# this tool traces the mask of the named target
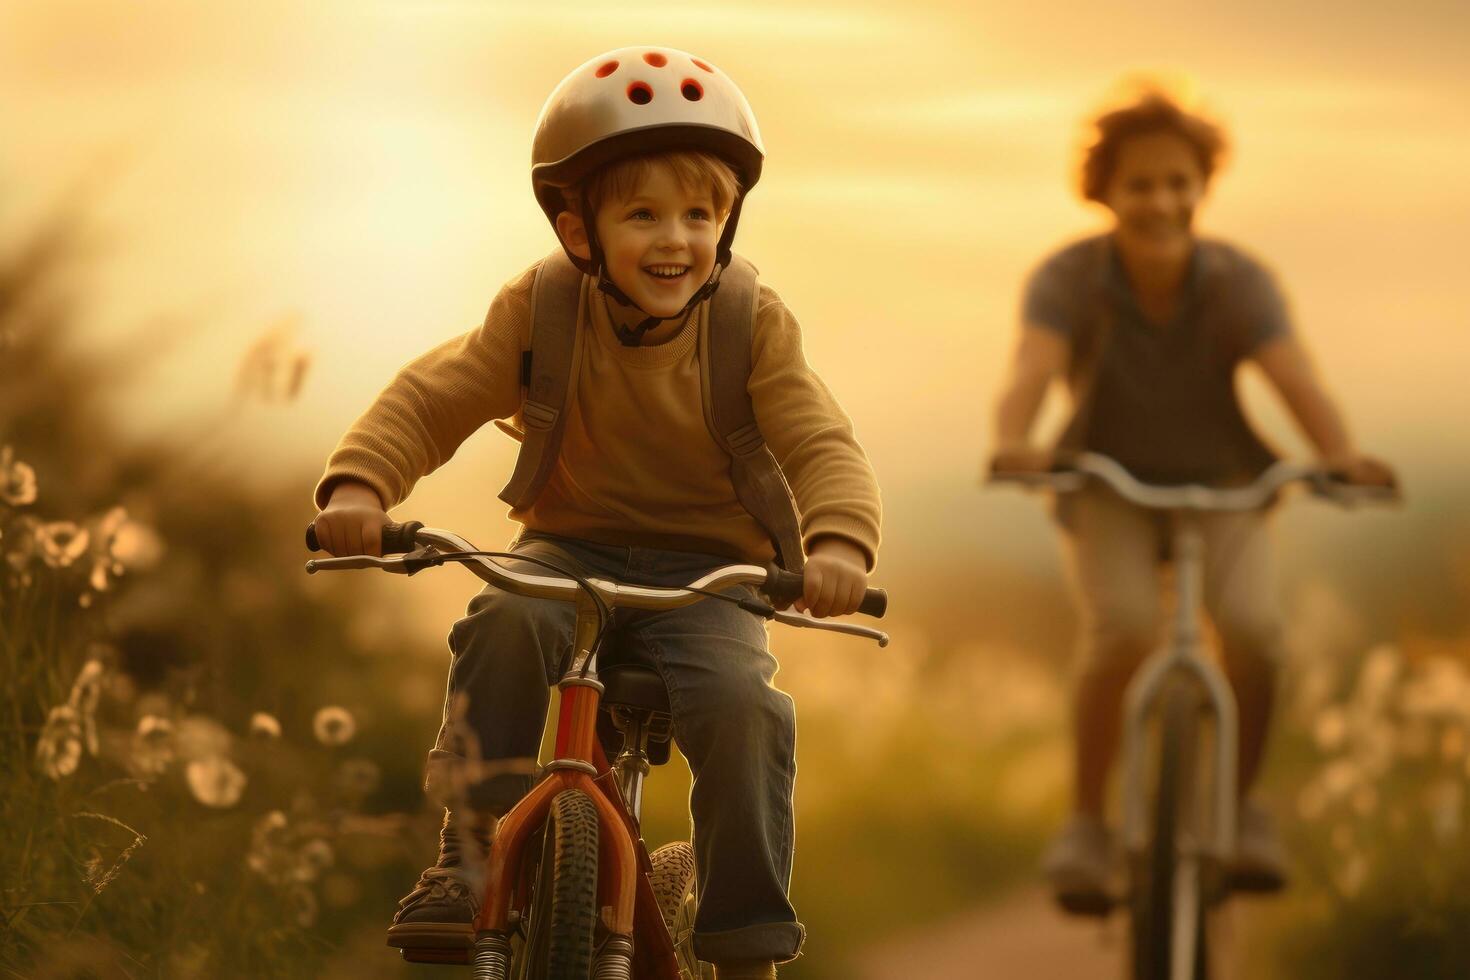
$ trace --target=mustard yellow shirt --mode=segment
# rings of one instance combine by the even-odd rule
[[[584,276],[586,318],[579,375],[571,389],[560,457],[547,485],[529,508],[510,510],[511,518],[534,530],[599,542],[702,551],[761,562],[775,554],[769,538],[738,501],[730,478],[730,460],[710,434],[703,412],[697,319],[708,315],[708,302],[699,305],[667,339],[655,345],[625,347],[617,340],[605,296]],[[520,352],[529,348],[532,268],[503,286],[480,327],[437,347],[406,365],[339,442],[316,489],[317,505],[324,507],[336,482],[350,479],[372,487],[388,508],[402,501],[419,479],[447,461],[466,437],[492,418],[520,421]],[[757,423],[789,482],[799,509],[804,542],[829,533],[854,541],[874,562],[880,538],[881,501],[873,471],[840,405],[804,360],[798,323],[773,290],[762,284],[758,296],[749,387]]]

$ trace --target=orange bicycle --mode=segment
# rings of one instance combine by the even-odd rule
[[[642,787],[651,765],[651,745],[665,761],[673,725],[662,676],[649,667],[625,662],[598,667],[598,653],[615,607],[662,611],[708,599],[734,602],[749,612],[793,626],[827,630],[870,638],[886,647],[886,633],[853,624],[828,622],[773,608],[802,595],[802,576],[771,565],[733,564],[716,569],[681,588],[651,587],[580,575],[549,562],[512,553],[481,551],[457,535],[411,522],[384,527],[382,557],[356,556],[309,560],[307,572],[368,568],[409,575],[428,567],[456,561],[493,586],[521,595],[576,604],[574,641],[562,673],[554,752],[533,789],[498,822],[488,857],[484,900],[473,926],[472,947],[403,950],[404,958],[419,962],[472,964],[475,980],[699,980],[710,975],[693,953],[693,925],[697,904],[694,853],[688,842],[670,843],[649,854],[640,835]],[[610,764],[598,735],[599,717],[621,736],[621,749]],[[869,589],[859,611],[879,618],[887,609],[883,590]],[[497,557],[544,565],[553,575],[532,574],[505,568]],[[728,590],[756,585],[772,602]],[[307,530],[307,547],[318,551],[314,532]]]

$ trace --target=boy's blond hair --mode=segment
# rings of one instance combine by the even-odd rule
[[[666,167],[683,190],[693,193],[709,188],[717,217],[721,220],[726,218],[741,190],[739,179],[733,168],[717,155],[699,150],[682,150],[620,159],[597,170],[576,187],[564,192],[566,208],[574,213],[594,215],[606,200],[626,200],[633,195],[655,166]],[[580,209],[584,201],[586,206],[585,212]]]

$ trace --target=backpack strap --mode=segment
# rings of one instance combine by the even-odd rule
[[[531,296],[531,321],[529,370],[522,370],[525,393],[521,412],[523,428],[522,442],[513,475],[498,497],[515,508],[530,507],[548,480],[559,455],[572,378],[580,357],[582,308],[584,293],[581,273],[560,249],[545,258],[536,271]]]
[[[752,345],[759,289],[756,268],[736,255],[722,272],[719,287],[709,302],[709,315],[701,320],[699,341],[703,399],[707,425],[716,441],[732,459],[731,476],[738,500],[770,536],[777,553],[777,562],[790,571],[800,571],[804,564],[799,515],[793,496],[778,463],[759,430],[748,388],[752,367]]]

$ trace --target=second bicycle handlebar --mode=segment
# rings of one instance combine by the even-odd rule
[[[1100,454],[1084,451],[1051,472],[1026,472],[992,471],[990,480],[1064,492],[1078,491],[1091,479],[1099,479],[1124,498],[1140,506],[1162,510],[1235,511],[1256,510],[1266,505],[1285,486],[1294,482],[1306,482],[1314,493],[1343,504],[1363,502],[1389,502],[1399,500],[1398,486],[1354,485],[1323,469],[1284,461],[1274,463],[1249,485],[1223,488],[1192,484],[1160,486],[1143,483],[1117,461]]]

